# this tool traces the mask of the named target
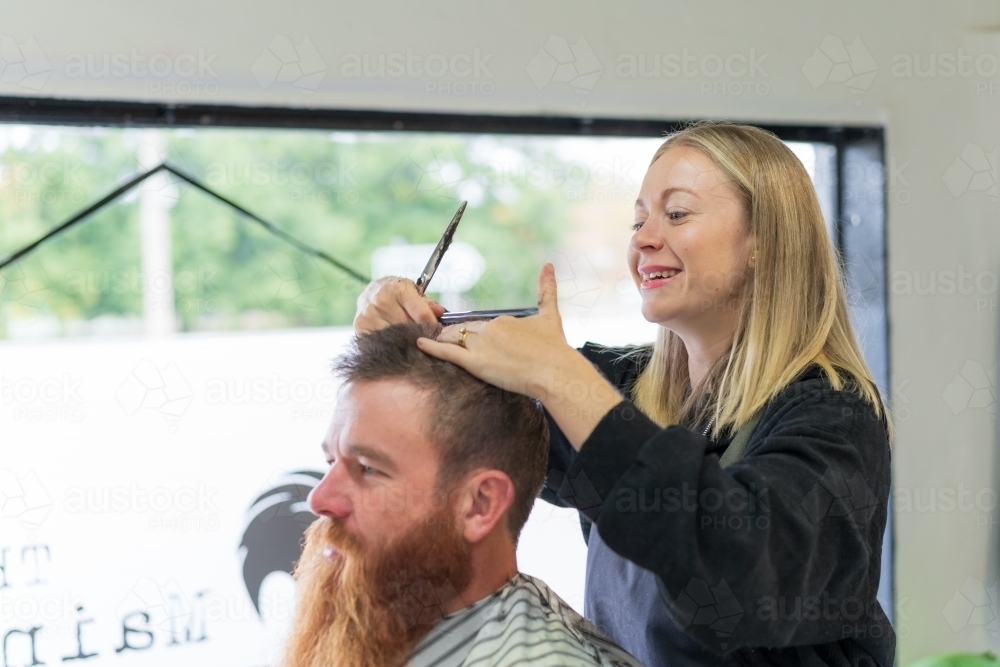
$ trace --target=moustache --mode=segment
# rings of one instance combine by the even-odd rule
[[[357,558],[364,555],[364,547],[360,540],[349,532],[343,525],[327,517],[319,517],[308,527],[305,534],[306,544],[317,554],[333,562],[346,558]]]

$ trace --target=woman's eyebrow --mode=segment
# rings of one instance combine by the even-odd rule
[[[671,195],[677,192],[684,192],[698,198],[697,192],[685,187],[670,187],[661,191],[659,195],[659,200],[666,200]],[[635,207],[644,209],[647,207],[640,197],[635,200]]]
[[[668,197],[676,192],[685,192],[695,197],[699,196],[694,191],[688,188],[682,187],[671,187],[663,190],[660,194],[660,199],[663,200],[667,199]]]

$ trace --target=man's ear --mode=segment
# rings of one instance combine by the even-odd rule
[[[507,512],[513,503],[515,494],[514,484],[506,474],[499,470],[489,469],[477,471],[471,474],[463,486],[464,491],[459,515],[464,539],[471,544],[477,543],[491,534],[498,526],[506,531]]]

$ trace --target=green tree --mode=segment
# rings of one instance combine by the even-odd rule
[[[470,307],[490,308],[532,305],[538,267],[569,230],[567,198],[550,177],[560,163],[544,143],[517,136],[497,140],[475,135],[216,129],[168,131],[168,161],[217,191],[361,273],[368,274],[374,249],[401,240],[411,243],[435,243],[463,195],[472,200],[456,237],[475,246],[487,261],[487,272],[465,297]],[[176,205],[170,210],[175,304],[182,330],[338,325],[350,324],[362,284],[352,277],[289,246],[207,194],[178,181]],[[0,281],[0,328],[15,319],[38,315],[56,317],[65,324],[105,316],[140,318],[143,311],[137,193],[132,192],[42,247],[27,259],[4,270]],[[30,129],[25,140],[0,154],[0,255],[6,255],[139,172],[138,133],[132,130]],[[492,159],[490,148],[502,145],[506,163]]]

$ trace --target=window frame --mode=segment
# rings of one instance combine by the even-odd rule
[[[423,132],[611,137],[658,137],[683,128],[691,120],[611,117],[474,114],[326,108],[268,107],[104,100],[62,99],[0,96],[0,123],[17,124],[135,128],[214,128],[303,129],[378,132]],[[772,124],[740,120],[769,131],[782,140],[831,144],[835,149],[834,241],[851,294],[858,296],[861,308],[852,303],[852,320],[883,396],[889,397],[890,337],[888,278],[888,250],[884,128],[873,126]],[[884,542],[879,596],[891,621],[893,615],[894,585],[893,550],[893,520],[891,507]],[[871,318],[872,305],[881,317]],[[860,171],[865,178],[851,178]]]

